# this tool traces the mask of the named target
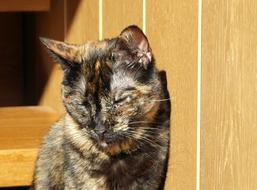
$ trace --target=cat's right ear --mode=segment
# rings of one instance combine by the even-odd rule
[[[49,51],[52,56],[59,62],[60,62],[62,66],[67,65],[77,65],[81,63],[82,61],[82,59],[80,51],[80,46],[71,44],[46,38],[40,37],[40,41],[44,44]]]

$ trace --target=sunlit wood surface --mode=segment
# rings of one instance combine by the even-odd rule
[[[49,127],[57,120],[58,116],[55,111],[50,108],[46,107],[34,106],[36,107],[20,107],[4,108],[0,108],[0,172],[0,187],[13,186],[30,185],[31,183],[34,166],[34,162],[36,158],[39,145],[41,144],[42,138],[47,132]]]
[[[147,11],[146,33],[151,43],[156,60],[157,66],[167,72],[168,81],[168,85],[171,97],[172,106],[171,121],[171,141],[169,165],[165,189],[168,190],[194,190],[196,181],[196,123],[197,77],[197,1],[175,0],[163,0],[161,1],[149,0],[146,5]]]
[[[119,3],[118,4],[116,0],[104,0],[102,5],[103,15],[103,21],[102,25],[103,29],[103,37],[106,38],[114,37],[120,34],[121,31],[126,27],[133,24],[138,26],[141,27],[143,26],[142,13],[142,0],[134,0],[133,3],[129,0],[125,0],[119,1]]]
[[[257,22],[256,18],[257,12],[257,1],[253,0],[210,0],[208,1],[203,1],[203,55],[202,100],[201,153],[201,189],[216,190],[252,190],[257,189],[257,85]]]

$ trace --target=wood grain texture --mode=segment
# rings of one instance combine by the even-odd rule
[[[50,0],[0,0],[0,12],[10,12],[31,11],[48,11],[50,8]]]
[[[37,155],[38,149],[11,149],[9,150],[0,150],[0,171],[1,169],[0,178],[0,187],[8,187],[23,186],[27,186],[31,185],[35,160]]]
[[[237,0],[210,0],[203,3],[203,54],[202,99],[201,159],[201,189],[216,190],[252,190],[257,189],[257,111],[257,26],[256,18],[257,12],[257,1],[253,0],[247,0],[243,1]]]
[[[1,27],[0,32],[0,59],[1,57],[0,66],[1,66],[0,71],[0,106],[6,106],[23,105],[23,92],[24,94],[23,87],[23,76],[22,49],[22,15],[18,13],[9,14],[5,13],[0,13],[0,23]]]
[[[1,108],[0,111],[0,127],[1,125],[0,142],[0,187],[30,185],[32,180],[32,175],[34,166],[34,162],[36,158],[39,145],[41,144],[42,138],[47,132],[49,127],[57,120],[58,116],[55,111],[49,108],[36,106],[37,107],[23,107]]]
[[[142,22],[142,0],[135,0],[132,2],[129,0],[125,0],[119,1],[119,3],[118,4],[116,0],[104,0],[103,3],[103,37],[106,38],[114,37],[120,34],[121,31],[126,27],[133,24],[138,26],[142,28],[143,23]]]
[[[87,41],[91,41],[98,40],[98,10],[99,8],[98,1],[92,0],[82,1],[84,0],[67,0],[67,16],[66,21],[67,27],[67,31],[65,39],[68,42],[76,43],[80,44],[85,42]]]
[[[47,107],[35,106],[27,107],[12,107],[0,108],[0,127],[1,131],[0,136],[0,149],[2,149],[37,148],[40,144],[42,135],[45,134],[49,127],[57,120],[57,116],[56,112],[52,109]]]
[[[168,190],[188,190],[195,189],[196,179],[196,124],[197,68],[197,1],[173,0],[164,0],[160,1],[150,0],[147,3],[147,14],[146,33],[151,44],[156,60],[157,66],[161,69],[165,70],[167,74],[169,91],[171,96],[172,105],[171,122],[171,144],[169,165],[165,189]]]

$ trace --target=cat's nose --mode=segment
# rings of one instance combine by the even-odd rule
[[[95,128],[94,130],[95,132],[99,137],[101,140],[103,138],[105,133],[106,133],[107,129],[105,125],[101,123],[98,123]]]

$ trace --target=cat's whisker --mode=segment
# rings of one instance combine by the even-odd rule
[[[148,129],[159,130],[163,129],[162,128],[158,126],[147,125],[143,125],[138,128],[143,129],[145,129],[143,128]],[[159,123],[157,124],[161,124],[163,123]],[[156,124],[155,122],[154,124]]]
[[[141,138],[137,138],[135,133],[129,132],[129,130],[127,134],[131,136],[129,137],[132,137],[135,141],[140,142],[144,142],[150,145],[155,148],[158,148],[156,147],[160,148],[162,146],[156,142],[150,138],[152,138],[152,136],[144,134],[139,137]]]
[[[161,122],[157,122],[143,121],[136,121],[132,122],[129,122],[128,125],[131,124],[163,124]]]
[[[145,133],[141,135],[140,138],[144,138],[150,140],[154,143],[157,143],[153,140],[152,139],[154,134],[155,136],[155,133],[152,133],[150,134]]]
[[[157,129],[151,128],[153,129],[149,128],[140,128],[141,131],[153,134],[157,133],[162,131],[162,129],[159,129],[155,128]],[[133,132],[137,132],[135,130],[133,131],[134,130],[130,130]]]
[[[156,142],[154,141],[148,140],[150,139],[145,138],[145,141],[146,139],[151,146],[156,148],[157,151],[159,149],[162,148],[162,146]]]
[[[139,143],[145,143],[149,145],[153,148],[158,151],[161,147],[162,146],[156,143],[157,142],[150,141],[150,140],[145,138],[142,138],[137,140]]]
[[[143,131],[148,134],[153,135],[158,133],[159,132],[161,131],[159,130],[153,130],[145,129],[140,130]]]
[[[139,143],[145,143],[150,145],[157,150],[159,150],[159,148],[162,148],[162,145],[161,145],[156,141],[153,139],[151,138],[155,138],[151,135],[153,134],[149,134],[143,133],[145,134],[140,135],[140,138],[137,137],[135,133],[131,132],[128,133],[130,134],[134,137],[132,138]]]
[[[165,101],[169,101],[171,99],[169,98],[165,99],[156,100],[152,100],[150,101],[160,102]]]

